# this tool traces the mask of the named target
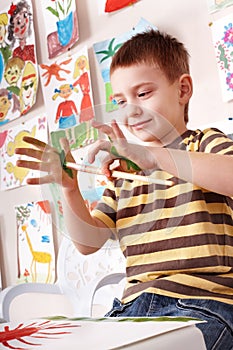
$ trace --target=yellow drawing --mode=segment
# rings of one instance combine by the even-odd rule
[[[26,148],[30,146],[22,140],[24,136],[28,136],[35,137],[36,131],[36,126],[34,126],[31,132],[24,130],[20,131],[15,137],[13,141],[8,142],[6,151],[8,155],[9,156],[13,156],[15,153],[15,149],[19,147],[24,147]],[[19,181],[20,185],[21,185],[23,181],[26,177],[28,174],[30,170],[25,168],[20,168],[15,165],[13,165],[13,163],[9,161],[6,165],[5,169],[9,174],[13,174],[16,181],[16,182]]]
[[[16,181],[19,181],[20,185],[21,185],[23,181],[28,174],[30,170],[25,168],[20,168],[15,165],[14,166],[12,162],[7,162],[5,169],[9,174],[13,174]]]
[[[45,283],[49,283],[49,282],[51,279],[51,267],[52,257],[50,253],[41,251],[34,251],[34,250],[32,246],[31,241],[27,232],[27,227],[26,225],[22,225],[22,229],[25,233],[27,242],[31,253],[32,255],[32,260],[30,268],[31,272],[32,280],[32,282],[36,282],[37,280],[37,276],[36,265],[37,263],[48,264],[48,270],[47,277]]]
[[[14,141],[12,141],[8,142],[7,147],[7,152],[8,156],[13,156],[15,152],[15,148],[17,148],[21,147],[25,148],[29,147],[28,144],[23,141],[23,137],[26,136],[28,136],[35,137],[36,131],[36,126],[33,126],[32,130],[31,132],[24,130],[21,131],[15,136]]]

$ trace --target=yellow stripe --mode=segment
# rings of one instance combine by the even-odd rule
[[[92,215],[96,218],[103,222],[108,228],[113,229],[115,228],[115,223],[111,220],[109,216],[108,216],[102,212],[96,209],[94,209],[91,214]]]
[[[201,205],[204,202],[200,201],[196,201],[194,202],[189,202],[182,205],[175,207],[167,208],[163,208],[156,209],[147,213],[143,213],[143,208],[141,213],[131,217],[126,217],[119,220],[117,224],[120,229],[131,227],[133,223],[133,225],[152,221],[172,218],[176,218],[180,217],[182,220],[185,215],[188,215],[202,211],[207,208],[210,214],[220,214],[220,205],[221,207],[221,215],[225,213],[229,215],[229,209],[227,205],[222,203],[217,205],[214,203],[209,204],[205,206]]]
[[[170,276],[184,274],[186,275],[190,273],[201,274],[220,274],[219,277],[233,278],[232,274],[228,273],[231,269],[231,267],[223,266],[209,266],[211,267],[193,268],[186,269],[172,270],[165,270],[153,272],[148,272],[136,274],[133,275],[128,278],[129,281],[133,279],[143,282],[153,281],[161,277],[166,279]],[[167,276],[166,278],[163,276]]]
[[[185,227],[166,228],[159,231],[159,234],[155,234],[156,231],[147,232],[143,233],[135,234],[131,234],[121,239],[121,244],[126,245],[136,245],[142,243],[158,242],[160,241],[167,240],[169,234],[170,234],[169,238],[189,237],[202,234],[210,233],[218,235],[226,235],[233,236],[232,230],[232,226],[228,226],[223,224],[217,225],[207,222],[202,222],[200,223],[195,223],[189,226],[189,230]]]
[[[233,294],[233,289],[207,280],[194,276],[183,274],[179,274],[171,276],[167,278],[164,279],[170,281],[177,283],[190,287],[190,286],[196,288],[213,293],[215,293],[232,296]]]
[[[203,245],[205,246],[189,247],[181,248],[162,251],[156,252],[150,254],[129,256],[127,258],[127,266],[141,265],[155,263],[159,263],[172,261],[184,259],[188,259],[203,258],[213,256],[229,256],[233,257],[233,247],[227,246],[222,247],[217,245]]]

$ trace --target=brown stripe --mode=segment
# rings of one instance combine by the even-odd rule
[[[217,256],[211,256],[209,257],[204,257],[188,259],[182,259],[163,262],[159,263],[139,265],[135,266],[127,267],[126,271],[128,277],[132,277],[141,274],[149,272],[156,272],[154,273],[165,271],[163,272],[170,271],[183,270],[183,271],[191,269],[195,269],[209,267],[225,265],[226,256],[219,257]],[[233,265],[233,258],[226,257],[229,265],[229,267]],[[231,279],[231,280],[233,284],[233,279]]]
[[[224,286],[229,287],[227,288],[232,288],[233,286],[233,278],[228,277],[224,277],[217,275],[218,276],[214,275],[208,274],[210,275],[205,275],[205,277],[204,279],[211,282]],[[201,278],[203,279],[203,275],[199,274],[195,274],[196,277]]]
[[[210,234],[200,234],[192,236],[182,237],[168,239],[164,241],[151,242],[137,245],[127,246],[127,255],[130,256],[141,254],[149,254],[155,252],[163,251],[188,247],[200,246],[207,245],[217,245],[222,246],[226,245],[233,246],[233,236],[222,235]]]
[[[232,226],[232,217],[227,214],[210,214],[206,212],[198,212],[190,214],[184,216],[167,218],[146,223],[133,225],[129,228],[119,229],[119,237],[122,238],[128,235],[148,232],[155,231],[161,229],[171,228],[179,226],[189,226],[186,228],[190,230],[192,229],[191,225],[203,222],[211,222],[214,224],[219,224],[219,225],[223,224],[227,225]]]
[[[215,128],[211,129],[217,133],[213,134],[210,134],[212,135],[208,136],[201,142],[199,150],[201,152],[205,152],[205,150],[209,143],[213,141],[215,139],[219,138],[228,139],[227,136],[217,129],[213,129]],[[229,141],[229,146],[231,145]],[[233,146],[233,143],[232,144]]]
[[[117,215],[118,219],[128,217],[132,217],[141,213],[145,214],[154,211],[155,209],[172,208],[188,203],[203,200],[207,203],[225,203],[225,197],[221,195],[215,193],[209,192],[203,192],[200,190],[195,190],[183,194],[179,194],[179,195],[172,198],[164,199],[156,199],[156,192],[154,193],[155,197],[155,201],[147,204],[143,203],[137,206],[126,208],[119,210]],[[124,198],[128,198],[128,193],[123,193],[121,197]],[[232,208],[233,206],[233,200],[232,202]],[[150,193],[152,192],[147,192]]]
[[[226,295],[219,293],[214,293],[210,291],[205,290],[196,288],[197,287],[183,285],[178,283],[166,280],[155,280],[157,281],[152,281],[141,283],[140,283],[133,285],[126,290],[122,298],[126,298],[131,295],[136,293],[141,292],[151,287],[157,288],[162,290],[176,294],[178,294],[195,297],[207,297],[222,298],[227,300],[231,300],[233,299],[233,295]]]
[[[224,150],[224,149],[228,149],[229,147],[233,147],[233,142],[228,141],[230,142],[225,142],[213,147],[211,150],[211,153],[217,153]]]

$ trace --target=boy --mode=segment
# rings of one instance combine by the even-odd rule
[[[127,170],[125,161],[122,157],[130,159],[140,168],[145,175],[173,181],[173,186],[149,184],[121,179],[111,180],[96,208],[90,214],[82,201],[75,174],[71,177],[61,170],[59,158],[55,150],[39,141],[29,138],[25,139],[38,149],[18,149],[16,153],[29,155],[42,162],[17,161],[17,165],[47,171],[48,175],[42,178],[30,179],[28,183],[35,184],[55,181],[61,183],[65,199],[64,204],[64,213],[71,238],[82,253],[87,254],[94,252],[113,234],[119,239],[126,261],[127,282],[122,300],[114,300],[113,309],[106,315],[115,317],[128,316],[184,316],[195,317],[208,321],[197,325],[203,333],[207,349],[222,349],[227,350],[233,348],[233,220],[233,184],[231,180],[233,168],[233,142],[218,130],[213,129],[192,131],[187,129],[188,115],[188,105],[192,92],[192,80],[189,74],[188,54],[183,45],[174,38],[158,31],[151,30],[136,35],[124,44],[113,58],[110,71],[114,97],[120,108],[119,113],[127,129],[144,143],[144,145],[128,143],[117,122],[113,120],[109,126],[94,122],[94,126],[107,135],[109,139],[99,140],[95,143],[89,153],[89,161],[93,162],[99,151],[104,151],[108,154],[102,164],[107,176],[111,177],[110,165],[115,159],[119,160],[120,168]],[[67,161],[73,161],[66,140],[62,140],[62,146],[67,155]]]

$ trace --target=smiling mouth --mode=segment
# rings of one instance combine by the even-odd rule
[[[144,128],[144,126],[151,122],[151,119],[148,120],[144,121],[143,121],[133,124],[130,125],[130,127],[136,130],[139,130]]]

